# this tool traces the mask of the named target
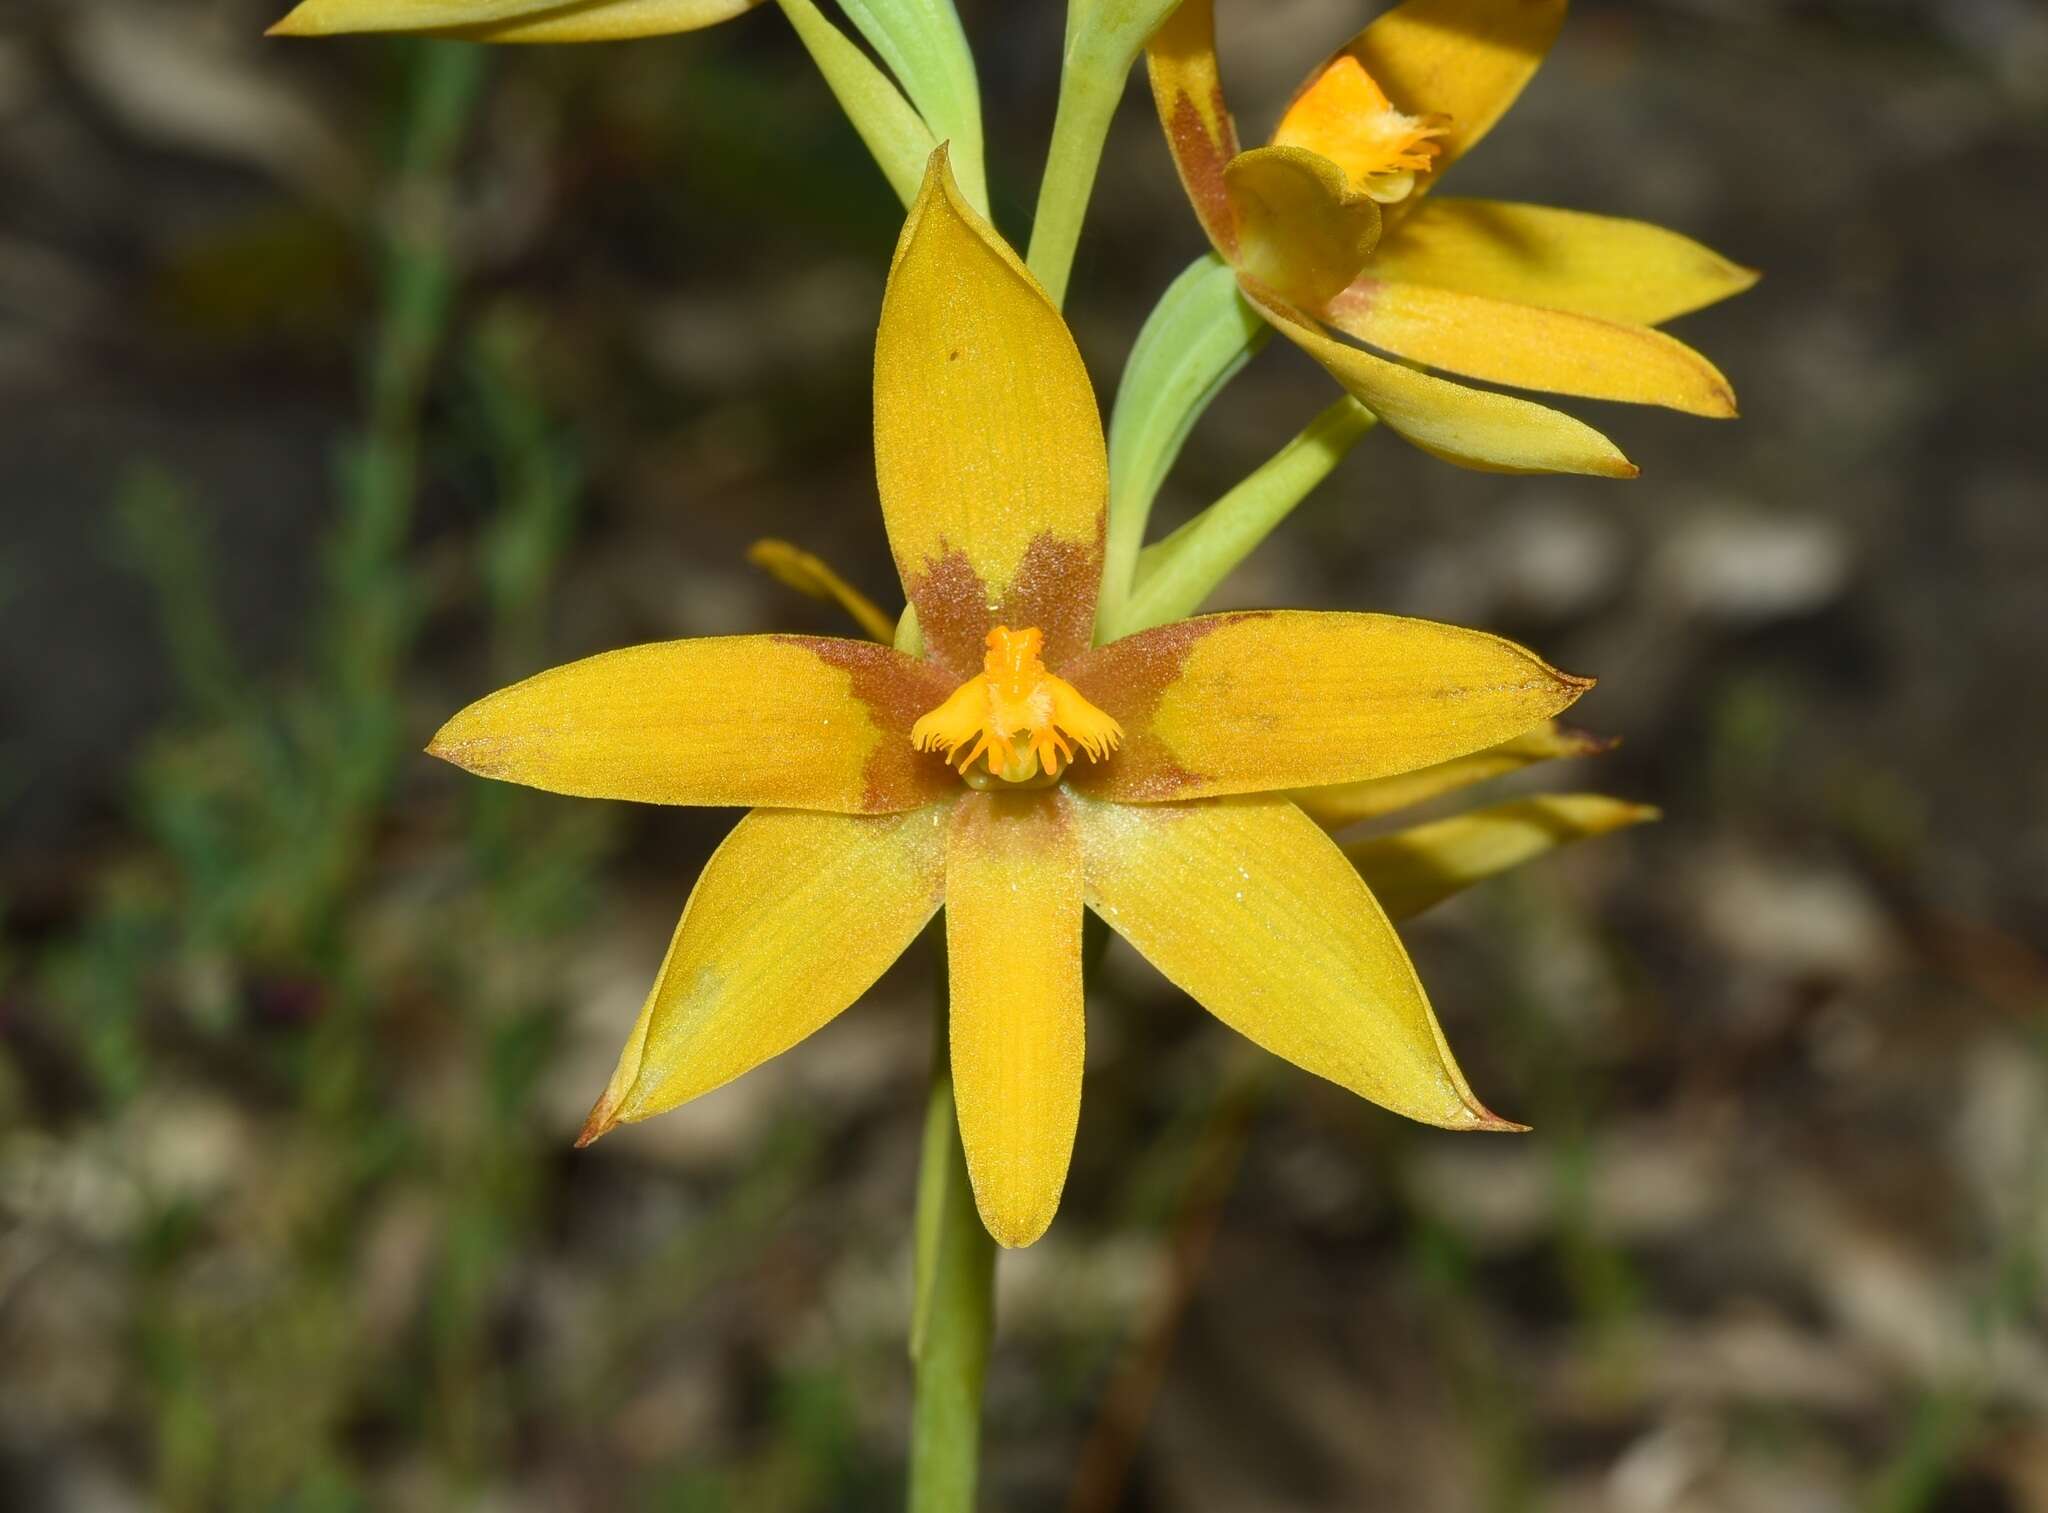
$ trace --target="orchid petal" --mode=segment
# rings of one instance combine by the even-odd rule
[[[1098,649],[1062,670],[1065,678],[1124,726],[1126,744],[1100,765],[1076,763],[1068,782],[1097,796],[1143,803],[1356,781],[1407,772],[1490,747],[1539,725],[1577,700],[1593,684],[1559,672],[1525,649],[1482,632],[1402,617],[1347,613],[1269,612],[1214,615],[1162,626]]]
[[[895,812],[917,808],[955,790],[942,763],[911,749],[908,730],[951,686],[929,665],[870,642],[793,636],[747,636],[674,641],[622,649],[551,669],[471,704],[439,730],[428,751],[478,775],[571,795],[667,804],[791,807],[853,813]]]
[[[1441,370],[1484,381],[1587,398],[1658,405],[1707,418],[1731,418],[1737,413],[1733,389],[1714,364],[1685,344],[1652,328],[1511,302],[1488,296],[1369,277],[1357,280],[1324,307],[1325,319],[1339,330],[1382,351]]]
[[[1158,113],[1178,173],[1197,216],[1213,246],[1228,261],[1237,255],[1237,228],[1224,178],[1226,165],[1239,154],[1238,137],[1225,100],[1216,53],[1213,0],[1184,0],[1146,43],[1148,75]]]
[[[1475,146],[1509,108],[1541,64],[1562,25],[1567,8],[1566,0],[1407,0],[1377,18],[1339,52],[1352,56],[1399,110],[1409,115],[1449,117],[1430,171],[1419,175],[1407,206],[1439,179],[1447,168]],[[1327,63],[1311,74],[1304,91],[1319,78]]]
[[[1065,800],[1054,791],[970,794],[955,806],[947,840],[946,917],[950,1002],[950,1057],[961,1137],[979,1211],[990,1234],[1007,1247],[1028,1245],[1042,1234],[1054,1216],[1067,1174],[1081,1103],[1084,1038],[1081,962],[1082,880],[1079,840]]]
[[[1471,388],[1428,375],[1328,337],[1300,311],[1272,292],[1247,282],[1244,291],[1283,335],[1314,358],[1350,393],[1404,439],[1441,459],[1482,471],[1530,473],[1554,472],[1628,478],[1639,472],[1606,437],[1568,415],[1525,400]]]
[[[1332,830],[1407,808],[1543,761],[1584,756],[1612,749],[1614,741],[1550,722],[1510,740],[1458,758],[1397,775],[1347,784],[1291,790],[1289,797],[1321,825]]]
[[[845,579],[823,559],[788,542],[765,537],[747,548],[747,560],[786,586],[809,597],[838,605],[872,640],[888,645],[895,635],[896,621],[884,614],[874,602]]]
[[[579,1143],[587,1144],[617,1125],[651,1117],[717,1088],[806,1038],[859,998],[903,951],[937,912],[943,892],[946,805],[900,815],[860,816],[761,810],[746,815],[709,860],[687,904],[633,1036]]]
[[[993,621],[1042,629],[1047,661],[1057,663],[1090,643],[1101,573],[1107,485],[1106,451],[1092,388],[1071,334],[1035,279],[953,185],[942,148],[934,157],[897,249],[882,312],[875,357],[875,445],[881,500],[895,558],[927,648],[961,677],[979,669],[984,634]]]
[[[1085,865],[1088,904],[1163,974],[1223,1022],[1275,1055],[1406,1117],[1452,1129],[1507,1130],[1519,1128],[1488,1111],[1473,1095],[1446,1044],[1405,950],[1380,906],[1341,851],[1312,821],[1284,799],[1265,797],[1142,807],[1074,800]]]
[[[583,4],[556,0],[305,0],[269,29],[272,36],[314,36],[366,32],[427,32],[459,35],[473,41],[545,43],[613,40],[698,30],[733,18],[759,4],[761,0],[583,0]]]
[[[1760,276],[1683,235],[1644,222],[1535,205],[1438,196],[1417,206],[1386,234],[1366,269],[1373,278],[1478,294],[1607,320],[1655,326],[1744,291]]]
[[[1523,799],[1349,844],[1343,850],[1393,919],[1410,918],[1454,894],[1562,846],[1659,818],[1655,808],[1597,794],[1552,794]]]
[[[1296,147],[1266,147],[1239,154],[1224,169],[1224,182],[1238,230],[1238,266],[1243,273],[1306,308],[1320,308],[1355,280],[1380,236],[1381,208],[1372,198],[1351,189],[1342,170],[1326,157]]]

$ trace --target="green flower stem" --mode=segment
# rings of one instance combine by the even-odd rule
[[[1063,305],[1081,230],[1111,118],[1122,94],[1124,76],[1106,77],[1103,70],[1073,67],[1071,61],[1063,76],[1051,141],[1026,260],[1057,307]]]
[[[1056,117],[1026,260],[1056,305],[1062,305],[1107,133],[1132,67],[1147,38],[1180,0],[1070,0]]]
[[[944,953],[941,943],[939,1001],[935,1019],[934,1051],[917,1195],[911,1353],[915,1376],[908,1498],[910,1513],[972,1513],[978,1472],[981,1404],[993,1326],[994,1243],[979,1219],[959,1137],[949,1065]]]
[[[931,130],[892,80],[809,0],[777,0],[853,126],[901,202],[908,206],[914,199],[922,181],[927,160],[937,144]]]
[[[1331,405],[1268,461],[1176,533],[1144,551],[1139,559],[1135,592],[1105,639],[1112,639],[1193,614],[1227,574],[1240,564],[1331,471],[1377,421],[1370,411],[1348,396]]]

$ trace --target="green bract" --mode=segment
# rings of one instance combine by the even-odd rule
[[[1109,124],[1139,54],[1151,33],[1174,11],[1181,0],[1069,0],[1059,101],[1026,260],[1057,305],[1063,302],[1074,255]]]
[[[935,139],[950,143],[949,159],[962,193],[985,214],[987,203],[980,93],[974,61],[952,0],[838,0],[843,11],[888,66]],[[914,193],[917,179],[912,176],[910,192]]]
[[[925,164],[937,142],[928,124],[883,71],[808,0],[779,0],[780,4],[848,118],[901,201],[907,206],[915,197],[923,178]]]
[[[1110,639],[1129,598],[1152,504],[1196,420],[1270,335],[1270,330],[1239,295],[1233,271],[1212,253],[1197,260],[1171,284],[1144,324],[1128,358],[1116,396],[1109,432],[1110,498],[1105,578],[1098,621],[1100,639]]]
[[[1225,577],[1256,548],[1333,469],[1377,422],[1371,412],[1347,396],[1332,404],[1268,461],[1171,536],[1145,549],[1139,558],[1132,592],[1117,620],[1101,629],[1105,641],[1180,619],[1198,609]]]

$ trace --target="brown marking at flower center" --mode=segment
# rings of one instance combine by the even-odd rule
[[[983,653],[983,641],[993,621],[988,606],[988,588],[964,550],[941,543],[941,553],[927,558],[921,573],[906,580],[906,595],[915,608],[927,656],[949,675],[948,691],[979,669]]]
[[[994,618],[1001,623],[1036,626],[1044,632],[1043,658],[1053,669],[1086,652],[1091,645],[1104,559],[1106,515],[1098,511],[1093,539],[1086,542],[1042,532],[1032,540]]]
[[[1083,541],[1042,531],[1031,540],[1013,577],[991,603],[991,590],[963,550],[942,541],[940,554],[927,559],[923,571],[906,583],[929,657],[953,677],[949,689],[980,670],[986,636],[992,625],[1035,626],[1044,631],[1044,660],[1053,668],[1089,647],[1101,577],[1106,525],[1104,514],[1098,511],[1092,540]]]
[[[1061,668],[1061,674],[1088,698],[1123,724],[1127,741],[1107,761],[1084,769],[1077,765],[1067,777],[1077,788],[1103,798],[1146,801],[1169,799],[1203,779],[1203,775],[1185,767],[1162,739],[1152,732],[1152,720],[1166,691],[1181,678],[1194,646],[1209,634],[1235,624],[1270,617],[1270,612],[1253,611],[1207,616],[1171,623],[1096,649]]]
[[[919,717],[946,697],[951,687],[940,668],[887,647],[848,639],[779,635],[773,640],[809,651],[821,661],[848,674],[853,695],[865,705],[883,736],[863,766],[864,808],[873,813],[901,811],[955,793],[958,786],[944,762],[912,748],[908,734]]]

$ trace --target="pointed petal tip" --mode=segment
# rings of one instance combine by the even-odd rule
[[[1567,749],[1561,754],[1574,757],[1603,754],[1616,749],[1624,742],[1622,737],[1601,734],[1572,727],[1561,726],[1558,730],[1558,736]]]
[[[1740,418],[1739,404],[1733,387],[1726,376],[1709,364],[1706,387],[1699,403],[1687,406],[1684,412],[1712,420],[1727,420]]]
[[[1486,1133],[1513,1134],[1528,1133],[1532,1131],[1532,1126],[1507,1119],[1488,1110],[1482,1105],[1475,1105],[1476,1119],[1470,1128],[1473,1132]]]
[[[1044,1235],[1049,1228],[1053,1217],[1052,1213],[1023,1212],[1007,1214],[992,1213],[983,1208],[981,1215],[984,1226],[999,1246],[1008,1250],[1019,1250],[1029,1247]]]
[[[1559,813],[1568,817],[1580,838],[1601,835],[1663,819],[1663,811],[1656,805],[1631,801],[1603,794],[1566,792],[1540,795],[1523,803],[1536,807],[1551,806]]]
[[[600,1097],[574,1142],[574,1148],[579,1150],[587,1148],[615,1128],[621,1122],[617,1116],[615,1106],[606,1098]]]
[[[1606,450],[1589,458],[1584,465],[1570,470],[1589,476],[1628,480],[1641,476],[1642,469],[1625,455],[1611,439],[1600,432],[1591,431],[1592,441]]]
[[[1532,1127],[1497,1114],[1477,1098],[1468,1087],[1463,1090],[1462,1100],[1470,1117],[1470,1123],[1444,1126],[1464,1132],[1508,1134],[1529,1133]]]

